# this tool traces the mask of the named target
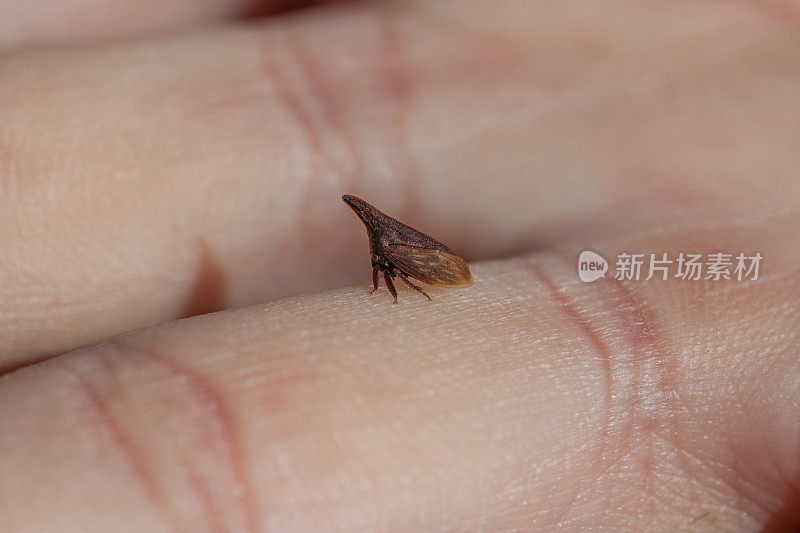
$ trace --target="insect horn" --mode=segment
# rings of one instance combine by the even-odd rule
[[[376,208],[356,196],[348,195],[343,195],[342,199],[369,228],[372,222],[377,218],[378,212]]]

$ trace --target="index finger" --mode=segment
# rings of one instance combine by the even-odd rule
[[[432,290],[433,305],[408,289],[401,306],[393,306],[385,290],[369,296],[363,285],[189,319],[126,335],[106,344],[59,357],[0,379],[0,512],[11,530],[52,529],[54,522],[107,529],[293,531],[550,530],[565,523],[576,529],[645,530],[747,530],[796,524],[800,401],[796,334],[799,297],[796,233],[774,236],[759,243],[769,266],[758,281],[578,281],[573,273],[574,250],[474,264],[475,286],[462,291]],[[708,235],[652,241],[603,243],[601,251],[634,246],[693,248]],[[750,248],[751,238],[719,231],[711,242]]]

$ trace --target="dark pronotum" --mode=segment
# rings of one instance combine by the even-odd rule
[[[360,218],[366,227],[369,240],[373,270],[372,274],[373,288],[369,294],[373,294],[378,287],[378,273],[382,270],[387,287],[397,303],[397,294],[392,278],[399,276],[405,283],[431,300],[422,288],[409,281],[409,276],[430,285],[453,288],[469,287],[474,283],[467,262],[445,245],[387,215],[358,197],[345,194],[342,198]]]

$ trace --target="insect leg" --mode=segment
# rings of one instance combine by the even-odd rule
[[[379,268],[377,264],[374,264],[372,273],[373,289],[369,291],[369,294],[372,294],[377,290],[378,286],[378,274]]]
[[[397,297],[397,293],[395,288],[391,277],[388,271],[384,271],[384,277],[387,287],[394,298],[394,304],[398,303]]]
[[[411,282],[401,270],[399,273],[400,278],[408,285],[425,296],[429,301],[432,301],[432,298],[420,287]]]

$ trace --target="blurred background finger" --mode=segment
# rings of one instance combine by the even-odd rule
[[[800,182],[794,178],[798,164],[798,33],[780,21],[737,4],[583,3],[507,1],[493,3],[457,1],[329,5],[280,20],[133,44],[7,55],[0,70],[0,245],[0,360],[5,369],[98,340],[118,332],[179,317],[362,280],[370,276],[364,229],[338,197],[353,192],[474,259],[549,247],[571,239],[589,245],[599,237],[689,228],[714,229],[767,224],[797,216]]]

